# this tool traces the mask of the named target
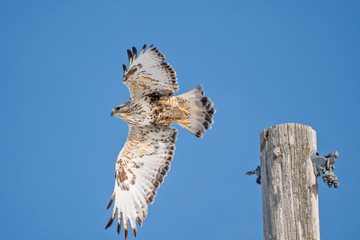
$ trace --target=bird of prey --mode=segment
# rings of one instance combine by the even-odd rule
[[[214,113],[213,102],[205,96],[201,85],[183,94],[177,96],[173,93],[179,90],[176,74],[172,67],[164,61],[166,57],[151,45],[147,50],[145,44],[139,54],[134,46],[132,50],[127,50],[129,62],[129,67],[123,66],[124,73],[122,81],[130,90],[130,101],[116,106],[111,110],[111,115],[124,120],[129,125],[129,131],[126,143],[117,158],[115,169],[115,187],[108,208],[114,203],[111,217],[105,229],[111,226],[117,214],[117,232],[120,233],[122,222],[124,227],[125,240],[128,235],[128,224],[129,220],[135,237],[137,236],[136,222],[141,226],[148,213],[148,204],[153,203],[158,188],[169,170],[174,153],[177,130],[169,125],[176,123],[199,138],[212,126]]]

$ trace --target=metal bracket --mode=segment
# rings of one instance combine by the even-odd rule
[[[335,188],[339,187],[338,177],[335,175],[334,171],[335,167],[334,164],[339,155],[337,151],[333,151],[329,154],[321,156],[319,154],[317,151],[313,150],[314,151],[311,151],[310,157],[314,165],[315,169],[315,175],[318,176],[322,175],[322,178],[325,183],[327,183],[330,188],[331,188],[333,184]]]
[[[258,167],[253,171],[250,171],[246,173],[246,176],[257,175],[256,183],[259,185],[261,185],[261,173],[260,166],[256,166]]]

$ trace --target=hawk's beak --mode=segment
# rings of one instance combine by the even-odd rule
[[[115,113],[113,109],[111,112],[111,116],[113,116]]]

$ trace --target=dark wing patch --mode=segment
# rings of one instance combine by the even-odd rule
[[[123,81],[128,87],[130,91],[131,98],[134,99],[143,97],[147,95],[156,93],[162,96],[172,96],[174,92],[178,91],[179,87],[178,86],[176,73],[172,67],[168,63],[164,62],[165,56],[157,49],[150,46],[147,50],[145,44],[138,56],[136,47],[132,47],[132,50],[127,50],[129,61],[129,68],[123,67],[124,72]]]

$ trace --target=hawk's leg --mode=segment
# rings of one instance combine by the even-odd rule
[[[164,106],[170,106],[174,108],[175,109],[179,109],[186,115],[188,115],[189,114],[188,107],[184,107],[186,102],[186,100],[176,97],[162,97],[159,101],[160,104]]]

